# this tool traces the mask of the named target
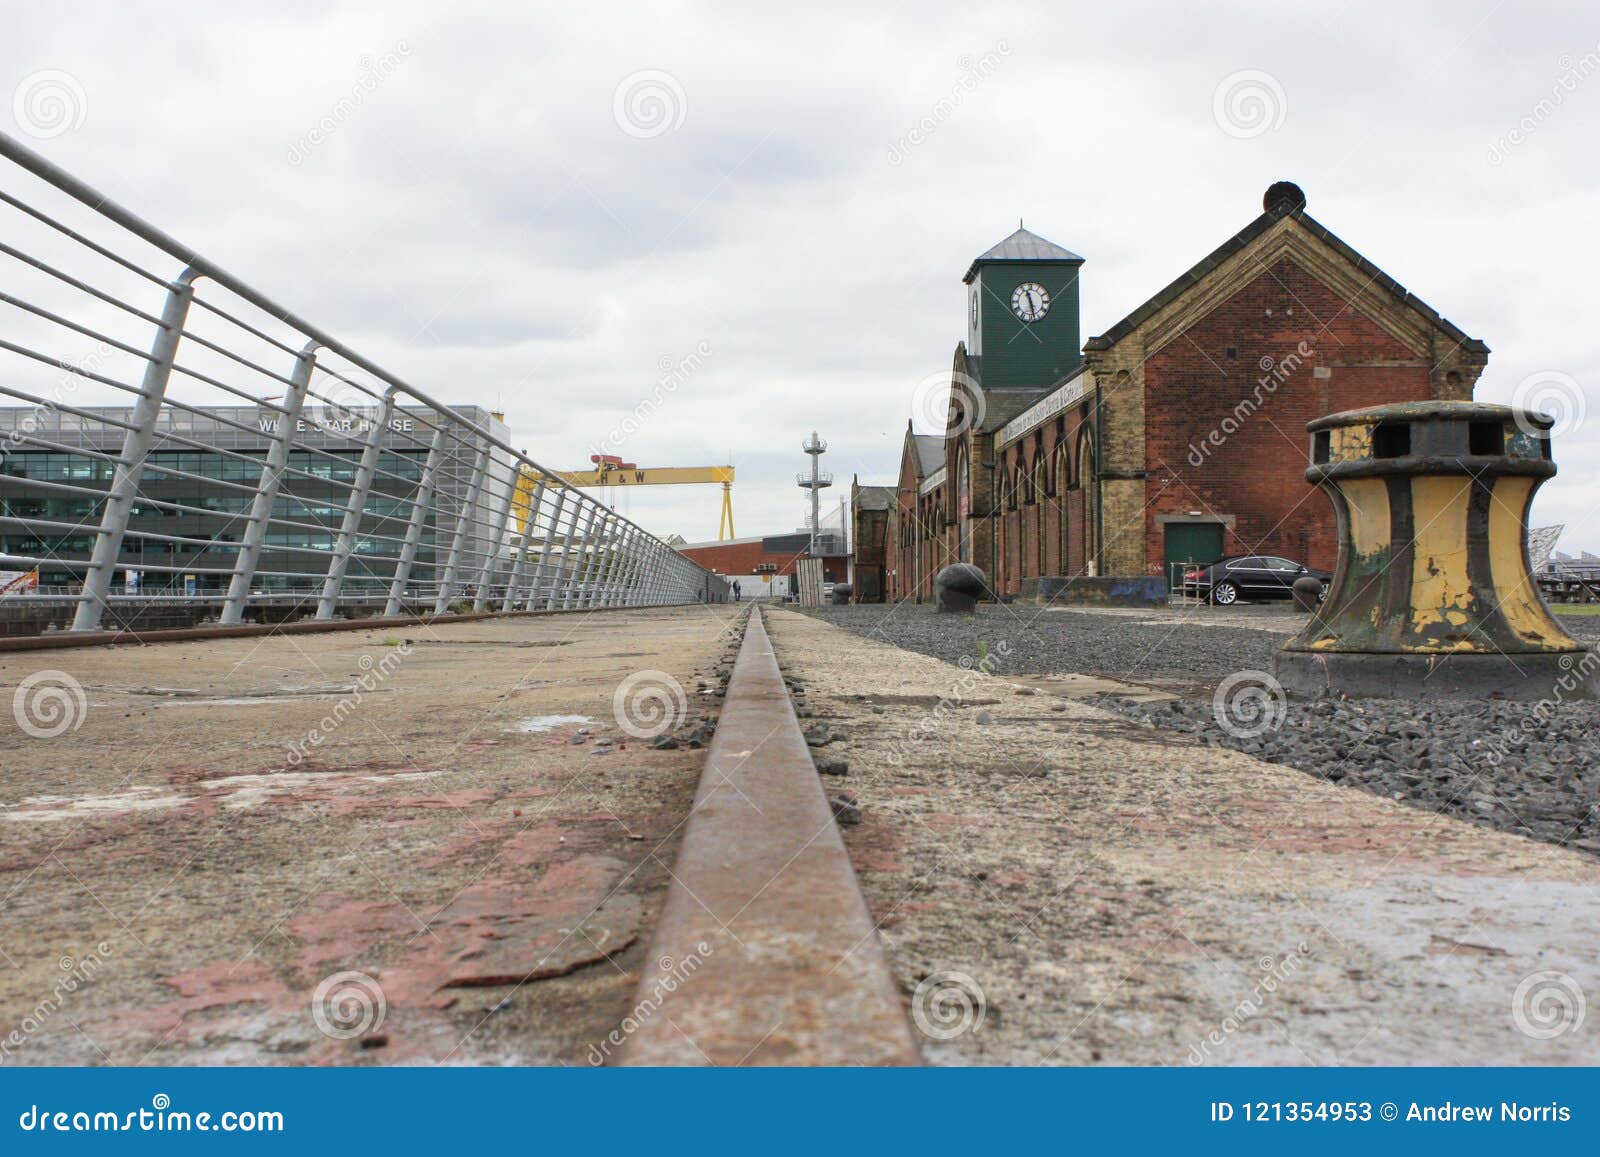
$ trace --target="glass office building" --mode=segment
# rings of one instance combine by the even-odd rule
[[[249,406],[218,406],[191,412],[165,407],[138,489],[112,590],[118,594],[217,593],[227,588],[251,505],[281,414]],[[104,500],[78,490],[108,490],[132,413],[128,407],[84,408],[82,415],[32,407],[5,407],[0,416],[0,568],[38,567],[40,588],[70,588],[80,583],[100,524]],[[251,589],[266,592],[316,591],[349,505],[356,469],[375,416],[320,408],[299,417]],[[482,566],[511,492],[515,471],[509,455],[447,422],[411,576],[419,588],[434,584],[463,517],[469,521],[460,556],[465,582]],[[399,408],[383,432],[373,481],[357,528],[344,591],[355,596],[386,591],[402,549],[418,487],[438,423],[430,409]],[[508,432],[500,416],[480,407],[458,407],[457,413],[503,442]],[[480,461],[485,462],[488,482],[471,502],[471,480]]]

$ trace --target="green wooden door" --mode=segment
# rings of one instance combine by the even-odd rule
[[[1207,564],[1223,556],[1223,525],[1215,522],[1167,522],[1165,526],[1165,569],[1170,586],[1180,585],[1182,580],[1182,567],[1176,564],[1191,563]]]

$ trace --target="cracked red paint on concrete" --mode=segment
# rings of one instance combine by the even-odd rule
[[[215,961],[200,968],[166,979],[164,983],[174,988],[183,998],[184,1011],[197,1011],[223,1006],[250,1003],[269,1005],[284,998],[289,989],[275,977],[267,966],[259,962]]]
[[[7,756],[6,804],[42,796],[62,817],[1,825],[0,870],[41,868],[18,910],[45,944],[75,949],[92,932],[116,943],[111,963],[77,999],[71,1016],[28,1043],[32,1063],[368,1064],[405,1062],[573,1063],[631,1007],[639,943],[692,797],[701,755],[692,751],[634,752],[597,756],[565,737],[466,737],[515,722],[489,692],[525,677],[524,657],[510,649],[480,647],[444,663],[435,656],[407,664],[391,681],[396,693],[362,703],[371,728],[347,728],[314,757],[288,768],[274,739],[304,735],[327,705],[295,701],[271,709],[226,706],[159,717],[169,728],[133,777],[108,753],[125,749],[125,719],[93,712],[72,744],[31,753],[26,776]],[[176,663],[190,680],[253,689],[351,665],[383,641],[350,634],[280,641],[208,642],[151,652],[152,662]],[[319,1030],[310,1005],[318,984],[343,970],[367,973],[381,985],[387,1011],[376,1040],[332,1039]],[[708,638],[698,659],[686,653],[682,611],[598,619],[591,632],[649,640],[649,664],[690,683],[721,644]],[[591,675],[528,692],[516,711],[604,716],[620,673],[584,654],[580,643],[563,662]],[[553,623],[519,621],[438,629],[504,643],[569,629]],[[27,961],[3,986],[10,1007],[21,1008],[39,986],[40,965]],[[115,658],[84,650],[67,658],[95,671]],[[387,737],[405,735],[403,754]]]

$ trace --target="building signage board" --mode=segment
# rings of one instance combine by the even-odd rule
[[[1001,431],[999,445],[1003,447],[1049,418],[1080,401],[1095,385],[1094,375],[1089,370],[1085,370],[1059,389],[1046,396],[1005,425]]]

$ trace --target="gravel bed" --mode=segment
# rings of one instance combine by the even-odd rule
[[[1494,828],[1600,855],[1600,704],[1566,704],[1552,711],[1539,711],[1536,704],[1499,702],[1419,702],[1389,699],[1289,701],[1276,703],[1258,696],[1248,703],[1185,699],[1144,703],[1116,696],[1099,696],[1096,704],[1164,730],[1189,734],[1203,744],[1228,747],[1332,781]]]
[[[983,605],[971,616],[937,615],[930,606],[906,603],[801,609],[841,628],[952,663],[988,661],[997,675],[1072,673],[1092,674],[1206,696],[1219,681],[1242,669],[1270,670],[1273,655],[1285,639],[1299,629],[1299,619],[1286,618],[1282,635],[1261,629],[1150,623],[1117,615],[1050,610],[1020,605]]]
[[[1556,619],[1573,637],[1583,642],[1590,643],[1600,642],[1600,615],[1578,615],[1557,613]]]
[[[1600,855],[1600,704],[1572,703],[1555,706],[1489,701],[1420,703],[1409,700],[1281,700],[1247,678],[1219,705],[1212,700],[1215,687],[1240,671],[1270,671],[1273,654],[1288,633],[1178,623],[1157,625],[1106,615],[985,606],[973,617],[935,616],[929,606],[833,606],[808,611],[836,626],[969,667],[987,655],[995,675],[1066,673],[1096,674],[1167,689],[1181,696],[1173,701],[1142,702],[1117,696],[1097,696],[1097,704],[1129,718],[1215,746],[1231,748],[1335,782],[1493,828]],[[1580,641],[1600,642],[1600,617],[1563,616],[1560,621]]]

